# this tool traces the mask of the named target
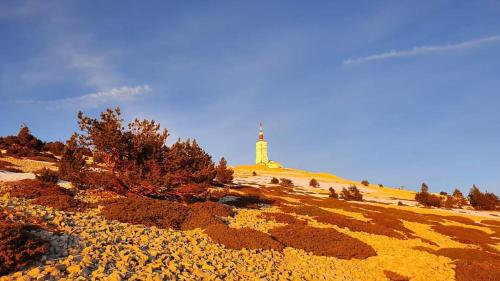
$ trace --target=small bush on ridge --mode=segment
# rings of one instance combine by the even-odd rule
[[[347,189],[343,188],[340,194],[340,197],[345,200],[350,201],[362,201],[363,199],[363,197],[361,193],[358,188],[354,185],[347,187]]]
[[[281,178],[280,181],[280,185],[283,187],[293,187],[294,185],[293,181],[289,179],[285,178]]]
[[[468,196],[470,204],[476,209],[479,210],[495,210],[499,208],[500,204],[499,199],[494,193],[484,192],[484,193],[479,190],[475,185],[473,185]]]
[[[318,188],[320,185],[318,181],[316,179],[312,178],[309,183],[310,188],[311,187]]]
[[[329,190],[330,194],[329,192],[329,197],[331,198],[338,199],[339,196],[338,195],[332,186],[331,188],[330,186]]]
[[[416,193],[415,198],[416,201],[425,206],[430,207],[428,206],[440,207],[441,205],[441,199],[439,196],[432,194],[428,192],[428,187],[424,182],[421,187],[421,191]]]

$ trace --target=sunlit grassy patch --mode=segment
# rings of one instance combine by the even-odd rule
[[[30,173],[43,169],[41,168],[46,168],[52,170],[57,170],[57,167],[55,163],[51,163],[47,162],[31,160],[27,159],[23,159],[11,157],[3,157],[2,160],[13,163],[16,167],[24,172],[32,172]]]

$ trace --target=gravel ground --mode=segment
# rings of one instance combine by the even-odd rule
[[[453,269],[448,259],[413,250],[411,260],[405,257],[411,247],[422,244],[418,240],[402,241],[383,236],[377,236],[360,233],[353,234],[345,229],[340,230],[366,242],[370,242],[378,252],[385,255],[372,257],[365,260],[341,260],[331,257],[320,257],[292,248],[286,248],[283,253],[270,250],[263,251],[247,250],[229,250],[215,243],[199,229],[191,231],[177,231],[132,225],[107,220],[101,217],[98,209],[82,213],[61,212],[47,207],[27,204],[25,200],[5,196],[0,199],[0,205],[11,209],[19,216],[32,216],[41,217],[47,224],[57,227],[61,232],[42,231],[35,233],[51,242],[50,253],[28,269],[0,278],[0,280],[143,280],[314,280],[387,280],[382,269],[392,268],[393,262],[401,266],[409,262],[399,273],[413,273],[414,280],[453,280]],[[263,211],[257,210],[241,210],[229,221],[232,227],[250,227],[266,231],[279,224],[262,220],[257,216]],[[271,208],[264,211],[277,211]]]

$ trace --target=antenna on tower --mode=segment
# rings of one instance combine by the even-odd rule
[[[262,121],[261,123],[260,121],[259,134],[259,140],[264,140],[263,127]]]

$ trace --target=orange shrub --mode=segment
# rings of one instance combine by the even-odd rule
[[[495,210],[499,208],[500,204],[499,198],[493,193],[489,193],[487,192],[483,193],[474,185],[470,191],[469,195],[468,195],[470,203],[475,209],[482,210]]]
[[[353,186],[349,186],[346,190],[346,188],[343,188],[340,194],[340,197],[345,200],[350,201],[362,201],[363,199],[363,197],[358,188],[354,185]]]
[[[421,191],[416,193],[415,198],[416,201],[425,206],[429,206],[440,207],[441,205],[441,199],[440,197],[435,195],[428,192],[428,186],[424,183],[423,182],[421,189]]]
[[[318,181],[316,179],[312,178],[309,183],[309,186],[316,188],[318,188],[320,185]]]
[[[57,171],[53,171],[49,169],[45,168],[41,168],[43,169],[34,172],[35,174],[36,179],[37,179],[43,182],[53,183],[57,183],[59,179]]]
[[[367,244],[359,240],[342,233],[332,228],[318,228],[302,225],[288,225],[281,227],[275,228],[270,231],[271,236],[286,246],[304,250],[312,253],[316,255],[335,257],[341,259],[364,259],[376,255],[375,250]]]
[[[243,228],[239,229],[231,228],[226,225],[221,223],[217,224],[210,224],[205,228],[205,232],[215,242],[224,245],[226,248],[240,250],[244,248],[249,249],[272,249],[280,251],[283,249],[283,245],[267,234],[250,228]]]
[[[339,196],[338,195],[333,187],[330,187],[329,190],[330,194],[329,192],[329,197],[334,199],[338,199]]]
[[[17,271],[35,261],[48,252],[48,245],[47,241],[41,239],[29,232],[37,227],[16,222],[10,221],[7,217],[6,212],[7,211],[0,207],[0,277],[14,271]]]
[[[285,178],[281,178],[280,181],[280,185],[283,187],[293,187],[294,185],[293,181],[289,179]]]
[[[216,168],[216,180],[221,183],[226,184],[231,183],[233,179],[233,175],[234,171],[231,169],[227,167],[227,162],[223,156],[220,160],[219,164]]]

